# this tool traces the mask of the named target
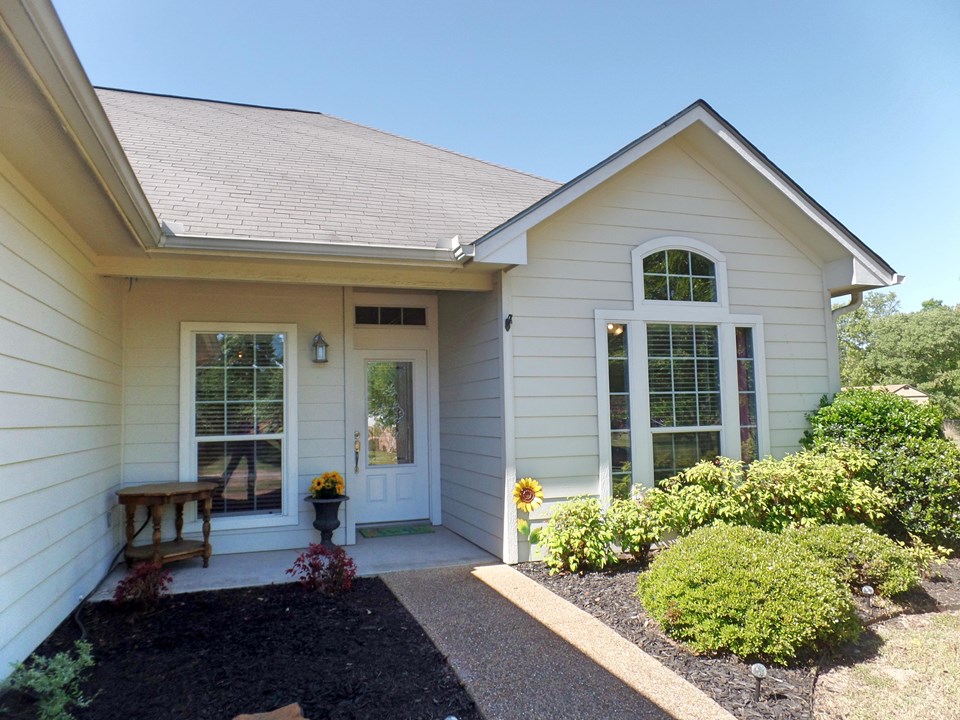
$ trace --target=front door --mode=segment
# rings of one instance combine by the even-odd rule
[[[412,350],[357,350],[350,366],[352,406],[348,419],[348,431],[353,442],[348,483],[354,522],[360,524],[417,520],[430,518],[430,487],[428,445],[428,420],[426,351]]]

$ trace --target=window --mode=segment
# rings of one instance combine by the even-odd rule
[[[601,433],[610,439],[601,445],[602,465],[609,467],[609,493],[614,497],[629,497],[637,488],[650,487],[700,462],[723,455],[751,462],[766,450],[762,317],[732,314],[729,308],[725,258],[710,245],[697,239],[669,236],[651,240],[632,250],[633,309],[598,310],[596,314],[598,384],[608,395],[597,399]]]
[[[758,415],[753,336],[753,329],[749,327],[736,327],[736,336],[738,400],[740,434],[740,459],[748,464],[758,458]]]
[[[650,425],[653,433],[653,478],[656,483],[704,459],[710,459],[719,455],[721,419],[720,371],[718,327],[704,325],[648,324],[647,329],[647,361]]]
[[[643,260],[644,299],[650,300],[716,302],[718,298],[715,266],[713,262],[702,255],[688,250],[678,249],[667,249],[647,255]]]
[[[426,308],[422,307],[355,306],[355,324],[364,325],[426,326]]]
[[[631,468],[631,439],[627,325],[619,323],[607,323],[608,368],[610,411],[610,432],[612,491],[614,498],[626,498],[630,496],[632,483]]]
[[[220,327],[184,322],[182,332],[181,399],[181,479],[213,482],[217,485],[212,508],[215,518],[228,518],[230,527],[257,524],[264,518],[273,519],[267,524],[286,524],[280,517],[295,518],[296,469],[291,457],[291,430],[295,425],[291,388],[293,359],[291,329],[226,324]]]

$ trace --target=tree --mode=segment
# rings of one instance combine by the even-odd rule
[[[899,303],[894,292],[872,292],[865,295],[863,303],[856,311],[841,316],[837,321],[840,356],[841,375],[844,386],[861,386],[878,384],[866,361],[870,355],[875,339],[876,328],[879,321],[883,319],[899,313]]]
[[[960,417],[960,305],[951,307],[938,300],[926,300],[918,312],[901,313],[894,292],[868,294],[862,307],[855,312],[841,317],[838,323],[843,384],[847,386],[867,386],[877,384],[909,384],[931,395],[940,405],[948,417]]]

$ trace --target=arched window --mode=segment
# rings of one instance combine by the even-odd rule
[[[643,274],[644,300],[654,300],[708,302],[718,302],[716,270],[714,262],[708,258],[686,249],[665,249],[647,255],[643,260]]]

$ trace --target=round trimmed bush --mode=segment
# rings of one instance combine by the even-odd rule
[[[700,652],[728,651],[742,657],[786,663],[800,655],[855,639],[861,632],[850,591],[836,576],[831,566],[790,538],[749,527],[717,525],[698,529],[660,554],[638,581],[638,595],[644,607],[660,624],[666,634]]]
[[[889,596],[906,591],[918,585],[933,556],[932,549],[920,546],[910,549],[862,525],[825,525],[795,530],[787,530],[787,534],[795,541],[829,563],[840,580],[855,590],[865,585],[872,585],[880,595]]]

